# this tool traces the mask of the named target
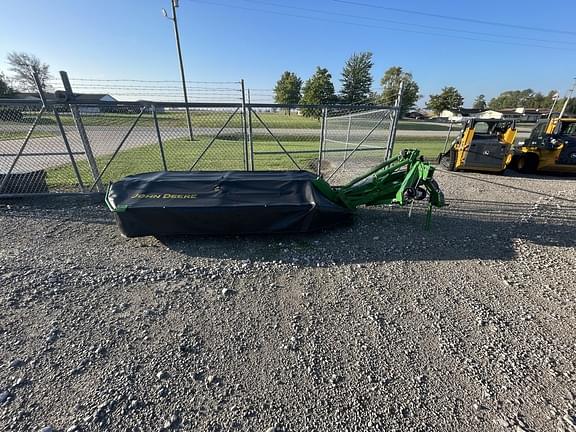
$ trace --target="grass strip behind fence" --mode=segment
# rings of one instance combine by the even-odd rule
[[[28,131],[0,131],[0,141],[23,140],[27,135]],[[39,138],[55,136],[57,134],[54,132],[34,131],[31,138]]]
[[[162,164],[158,144],[154,143],[120,151],[101,179],[106,183],[117,180],[127,175],[162,170]],[[244,170],[244,153],[242,140],[217,139],[196,165],[194,170]],[[165,141],[164,146],[168,169],[173,171],[188,170],[206,148],[210,141],[207,137],[191,142],[185,139],[176,139]],[[297,169],[287,156],[283,154],[277,143],[270,138],[261,137],[254,140],[254,154],[255,170],[292,170]],[[319,143],[317,139],[297,140],[281,139],[282,144],[302,169],[314,170]],[[399,137],[395,144],[395,154],[405,148],[418,148],[426,159],[435,160],[445,143],[441,140],[431,140],[424,138]],[[76,184],[76,179],[70,163],[47,169],[47,181],[50,188],[68,187]],[[374,166],[381,161],[383,150],[357,152],[351,160],[367,159],[374,160]],[[91,178],[89,166],[86,160],[77,160],[78,167],[83,179],[88,183]],[[99,170],[103,169],[110,159],[110,155],[96,157]],[[344,157],[339,153],[329,153],[327,157]],[[263,152],[277,152],[277,154],[260,154]],[[310,153],[294,153],[302,151]]]
[[[258,114],[271,129],[320,129],[320,120],[312,117],[305,117],[294,113],[289,116],[282,112],[259,112]],[[139,110],[135,112],[115,112],[82,113],[82,119],[84,126],[127,126],[132,123]],[[226,111],[204,110],[192,110],[191,115],[193,129],[212,128],[217,128],[221,126],[223,118],[231,113]],[[431,131],[447,132],[450,124],[411,120],[399,120],[397,130]],[[162,127],[170,127],[187,128],[186,116],[184,112],[175,111],[156,114]],[[74,121],[70,112],[61,112],[60,115],[63,126],[74,126]],[[146,114],[139,120],[139,125],[153,127],[153,120],[151,114]],[[25,116],[19,122],[5,122],[15,124],[32,123],[36,116],[36,112]],[[238,115],[231,120],[229,127],[234,128],[242,128],[242,117]],[[51,116],[45,116],[39,121],[39,125],[56,125],[55,119]],[[460,125],[453,125],[453,131],[460,130]],[[334,122],[335,118],[328,117],[328,123]],[[259,122],[254,121],[252,126],[259,127]]]

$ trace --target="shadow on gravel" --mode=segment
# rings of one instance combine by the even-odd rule
[[[458,207],[435,212],[431,230],[424,230],[425,211],[418,209],[412,217],[408,219],[406,209],[360,209],[352,226],[307,235],[257,236],[218,238],[208,237],[164,238],[159,240],[170,249],[189,256],[219,259],[223,258],[256,261],[279,261],[314,267],[334,264],[357,264],[388,261],[509,260],[516,256],[515,240],[520,239],[545,246],[572,247],[576,246],[574,235],[576,228],[576,206],[565,213],[542,216],[538,212],[546,210],[544,205],[534,210],[533,206],[514,203],[496,203],[481,201],[460,202]]]
[[[572,201],[543,196],[540,202],[525,203],[462,199],[448,202],[448,206],[434,212],[431,230],[424,230],[425,207],[415,207],[412,217],[408,217],[408,209],[383,207],[358,210],[355,221],[352,225],[311,234],[254,236],[162,238],[157,240],[168,248],[185,256],[256,261],[279,261],[306,266],[323,266],[333,264],[356,264],[391,261],[498,260],[510,260],[516,256],[515,242],[520,239],[544,246],[576,247],[576,205]],[[81,222],[89,232],[91,226],[105,226],[111,235],[120,235],[114,224],[113,218],[99,196],[76,197],[51,197],[47,199],[1,200],[0,213],[10,205],[11,209],[1,215],[6,218],[55,221],[60,223]],[[138,247],[144,242],[157,241],[149,239],[125,239],[126,247]]]

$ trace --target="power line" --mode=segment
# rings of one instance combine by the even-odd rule
[[[78,89],[100,89],[104,90],[109,89],[116,89],[127,90],[140,91],[157,90],[155,91],[164,90],[179,90],[179,87],[165,86],[160,86],[156,87],[150,86],[141,87],[135,86],[101,85],[89,85],[78,85],[73,88]],[[192,87],[189,89],[193,91],[216,92],[241,92],[241,89],[227,88],[197,87]]]
[[[288,13],[255,8],[246,7],[203,0],[189,0],[194,2],[228,8],[260,12],[283,16],[287,16],[315,21],[321,21],[325,22],[351,25],[360,27],[382,29],[391,31],[415,34],[422,34],[428,36],[433,35],[453,39],[455,35],[449,35],[445,34],[421,31],[388,27],[355,22],[329,19]],[[486,39],[473,38],[459,35],[459,39],[484,42],[501,45],[523,46],[533,48],[541,48],[551,50],[576,51],[576,49],[565,48],[554,46],[537,45],[533,44],[492,40]]]
[[[378,22],[383,22],[437,30],[459,33],[512,39],[550,43],[568,44],[571,45],[576,44],[576,41],[562,41],[547,39],[533,38],[524,36],[520,36],[490,33],[459,29],[455,29],[444,27],[434,26],[414,23],[360,15],[356,15],[345,13],[333,12],[324,10],[300,7],[292,6],[259,0],[241,0],[250,3],[257,3],[268,6],[274,6],[287,9],[291,9],[330,15],[361,19]]]
[[[385,6],[350,0],[331,0],[332,2],[357,6],[386,10],[402,13],[438,18],[462,22],[462,21],[508,28],[515,28],[525,30],[549,33],[551,32],[551,28],[543,28],[528,26],[516,25],[508,23],[497,22],[461,17],[452,16],[404,9]],[[559,33],[572,35],[576,35],[576,32],[561,30],[555,28],[553,30],[555,33]]]
[[[150,80],[128,79],[106,79],[84,78],[71,78],[70,82],[81,81],[109,82],[129,82],[152,83],[181,83],[181,80]],[[240,84],[240,81],[194,81],[186,80],[187,83],[208,84]],[[50,81],[55,81],[59,82],[60,81],[55,79]]]
[[[170,80],[95,79],[85,78],[79,78],[72,82],[76,93],[105,93],[117,98],[129,100],[146,100],[183,101],[183,96],[178,81]],[[237,102],[241,100],[241,91],[239,87],[222,87],[222,83],[236,84],[238,82],[221,82],[193,81],[196,85],[187,87],[187,95],[197,102]],[[49,80],[52,88],[61,88],[61,83],[57,80]],[[199,83],[205,83],[202,87]]]

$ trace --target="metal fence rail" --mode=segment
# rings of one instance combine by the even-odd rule
[[[104,190],[107,184],[129,174],[163,170],[276,170],[299,169],[313,171],[336,184],[345,181],[357,169],[376,165],[384,159],[394,142],[391,133],[397,120],[398,108],[378,106],[249,104],[244,101],[237,103],[188,103],[194,134],[193,142],[189,137],[184,104],[175,102],[115,102],[81,103],[70,100],[46,100],[43,96],[41,101],[29,101],[0,99],[0,197],[34,193],[91,192]]]

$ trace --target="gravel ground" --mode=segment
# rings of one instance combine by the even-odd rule
[[[10,431],[172,431],[455,431],[576,431],[576,254],[576,178],[499,176],[439,172],[437,176],[450,205],[434,214],[432,230],[423,230],[424,207],[415,207],[410,219],[407,209],[360,209],[354,225],[310,236],[168,239],[122,239],[105,207],[93,198],[0,201],[0,429]]]

